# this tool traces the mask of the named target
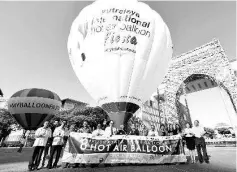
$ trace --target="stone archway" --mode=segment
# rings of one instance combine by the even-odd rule
[[[189,109],[188,103],[186,98],[182,99],[185,101],[182,103],[180,101],[181,96],[183,96],[185,97],[190,93],[201,91],[207,89],[218,87],[220,87],[224,90],[225,90],[229,97],[232,104],[233,105],[233,100],[230,96],[229,91],[224,87],[222,83],[217,84],[219,83],[215,79],[207,75],[201,74],[192,74],[192,75],[187,77],[183,82],[183,83],[179,88],[176,94],[176,102],[175,100],[176,105],[179,123],[183,128],[187,122],[192,122]],[[235,106],[233,106],[234,110],[236,111]]]
[[[231,70],[229,62],[227,57],[221,45],[220,44],[219,40],[215,39],[213,41],[186,53],[179,56],[173,58],[169,68],[168,74],[167,74],[163,83],[166,85],[165,94],[166,102],[162,105],[165,110],[165,115],[167,119],[173,122],[178,122],[178,119],[176,103],[176,94],[184,80],[190,76],[194,74],[201,74],[206,75],[213,79],[226,90],[229,95],[233,105],[236,113],[237,99],[236,78]],[[226,68],[228,70],[222,70]]]

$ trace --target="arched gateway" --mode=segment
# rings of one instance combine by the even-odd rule
[[[165,100],[160,107],[163,109],[163,114],[167,119],[167,121],[178,122],[179,118],[177,106],[177,99],[179,95],[184,93],[189,90],[186,84],[193,79],[209,79],[214,83],[213,86],[216,84],[221,87],[225,89],[230,97],[232,103],[236,113],[237,99],[237,89],[236,77],[230,66],[229,61],[218,39],[213,39],[213,41],[186,53],[180,55],[172,59],[168,72],[163,82],[164,85],[166,85],[164,97],[165,96]],[[179,90],[183,87],[182,91]],[[200,78],[196,78],[199,76]]]

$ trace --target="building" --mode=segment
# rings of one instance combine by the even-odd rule
[[[62,102],[62,106],[60,110],[61,111],[73,111],[77,109],[82,109],[88,106],[88,104],[86,103],[71,99],[67,98],[65,99],[63,99]]]
[[[9,108],[7,106],[7,101],[9,100],[4,97],[0,97],[0,109],[5,109]]]

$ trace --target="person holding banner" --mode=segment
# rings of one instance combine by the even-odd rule
[[[173,124],[172,127],[172,131],[173,135],[177,135],[178,133],[178,129],[176,124]]]
[[[101,126],[102,130],[105,130],[107,126],[107,120],[105,118],[102,124],[102,128]]]
[[[64,147],[66,147],[67,141],[69,139],[71,131],[72,132],[76,132],[77,131],[76,128],[76,124],[74,123],[70,125],[69,130],[66,131],[65,135],[67,138],[67,139],[64,143]],[[71,164],[69,163],[65,163],[63,166],[62,164],[63,168],[67,168],[71,167]]]
[[[165,129],[165,125],[163,124],[160,125],[159,136],[167,136],[168,134],[166,130]]]
[[[120,125],[120,128],[116,134],[119,135],[126,135],[126,132],[124,130],[124,125]]]
[[[104,135],[104,130],[101,129],[101,124],[98,124],[97,127],[97,129],[92,132],[92,136],[100,136]]]
[[[193,134],[194,132],[195,139],[195,143],[198,155],[199,161],[201,163],[203,163],[203,159],[206,163],[209,163],[209,158],[207,154],[206,145],[205,140],[203,136],[204,136],[205,132],[204,128],[199,125],[199,121],[197,120],[195,120],[194,123],[194,127],[192,129]],[[203,153],[202,155],[201,150],[202,148]]]
[[[129,135],[137,135],[138,137],[139,133],[138,129],[136,129],[134,123],[131,127],[131,129],[129,133]]]
[[[116,135],[117,131],[118,130],[114,127],[112,126],[114,126],[114,122],[112,120],[109,122],[109,126],[107,127],[106,128],[104,134],[105,136],[109,136]]]
[[[52,150],[48,163],[47,168],[50,169],[52,168],[52,162],[53,164],[53,168],[56,168],[61,154],[62,148],[64,144],[64,137],[66,133],[65,128],[67,123],[66,121],[62,121],[62,122],[61,126],[60,126],[56,128],[55,129],[54,133],[53,134],[54,139],[53,140],[52,146]],[[53,158],[55,153],[56,153],[56,157],[54,163],[53,162]]]
[[[145,125],[143,124],[142,123],[141,129],[139,133],[140,136],[147,136],[148,134],[148,130],[147,130]]]
[[[91,126],[89,126],[87,121],[84,121],[83,123],[83,127],[80,129],[79,130],[80,133],[92,133],[92,131],[90,127]]]
[[[172,136],[173,134],[173,125],[172,124],[168,124],[168,136]]]
[[[152,137],[159,136],[158,132],[155,130],[155,126],[153,125],[151,125],[151,129],[148,133],[148,136]]]
[[[35,141],[33,145],[34,149],[33,154],[30,161],[28,166],[28,170],[31,171],[37,169],[40,163],[41,157],[47,142],[48,138],[51,137],[52,133],[50,128],[49,127],[49,121],[45,121],[43,127],[38,128],[35,133],[35,137],[36,137]]]

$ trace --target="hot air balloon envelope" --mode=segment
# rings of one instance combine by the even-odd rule
[[[61,101],[58,95],[50,91],[42,89],[38,89],[35,88],[31,89],[26,89],[19,91],[12,95],[12,96],[8,101],[8,109],[9,111],[16,120],[24,129],[29,130],[34,130],[36,129],[44,123],[44,121],[49,120],[57,113],[59,112],[61,105]]]
[[[170,33],[168,28],[158,13],[157,13],[144,3],[133,0],[98,0],[86,7],[85,7],[74,21],[72,25],[68,40],[68,51],[72,66],[77,76],[82,84],[90,94],[103,109],[108,112],[110,118],[115,120],[116,128],[121,124],[126,124],[128,120],[139,107],[151,96],[163,79],[167,71],[169,62],[172,55],[172,43]]]

